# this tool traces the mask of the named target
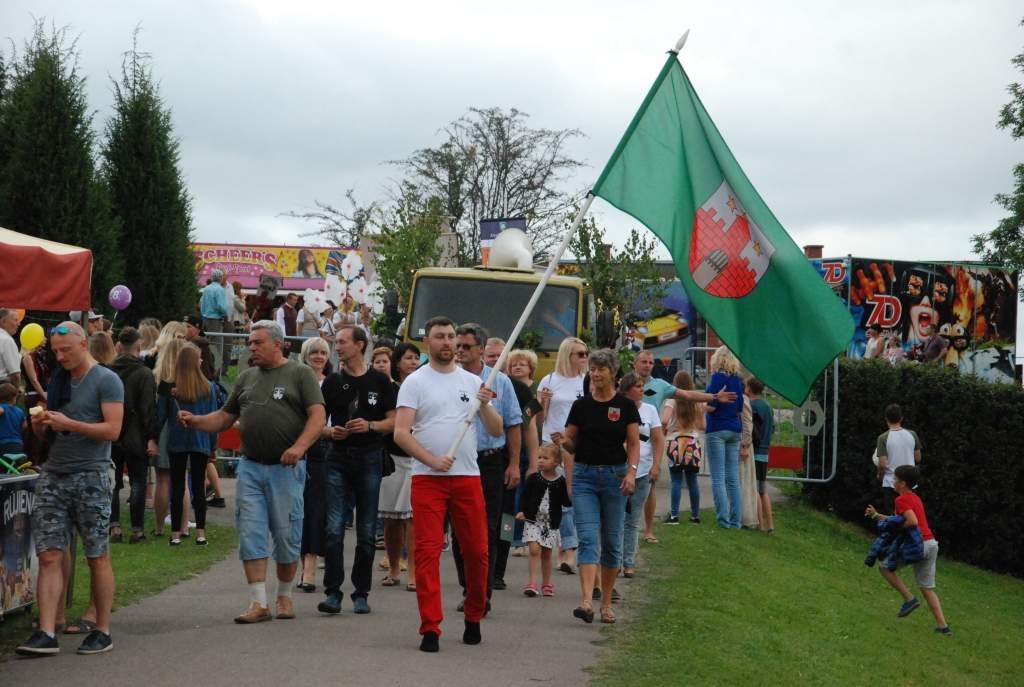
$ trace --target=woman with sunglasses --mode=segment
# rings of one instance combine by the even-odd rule
[[[560,344],[556,360],[555,371],[542,378],[538,384],[538,397],[542,410],[542,420],[541,443],[547,442],[558,443],[564,435],[569,411],[575,401],[584,396],[584,379],[586,375],[588,350],[587,344],[579,338],[568,337]],[[561,549],[558,570],[567,574],[574,574],[575,551],[578,545],[572,507],[567,507],[563,511],[560,527]]]

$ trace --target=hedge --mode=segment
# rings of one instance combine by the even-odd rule
[[[917,432],[923,445],[919,493],[925,504],[930,525],[940,543],[940,553],[992,570],[1024,578],[1024,391],[1012,385],[988,383],[948,368],[911,364],[892,366],[883,361],[842,359],[840,363],[840,401],[838,425],[838,467],[835,479],[824,485],[806,485],[805,494],[813,505],[869,527],[862,513],[869,503],[879,504],[881,494],[871,457],[878,435],[885,430],[884,409],[889,403],[899,403],[903,410],[904,426]],[[821,433],[813,441],[831,440],[831,434]]]

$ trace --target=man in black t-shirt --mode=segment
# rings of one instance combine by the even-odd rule
[[[333,442],[327,456],[326,484],[327,528],[324,584],[326,597],[317,607],[321,612],[334,614],[340,612],[342,598],[340,588],[344,578],[343,546],[344,534],[344,514],[354,507],[356,512],[355,526],[357,539],[351,577],[354,590],[352,596],[355,614],[370,613],[367,597],[371,586],[379,492],[386,446],[385,437],[393,431],[396,403],[395,387],[387,376],[366,366],[364,355],[368,342],[365,330],[353,325],[344,325],[336,331],[336,348],[344,370],[325,379],[322,389],[330,423],[322,435]]]

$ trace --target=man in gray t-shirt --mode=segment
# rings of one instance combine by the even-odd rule
[[[32,518],[33,536],[39,563],[37,590],[40,611],[39,628],[28,640],[15,649],[21,655],[53,655],[59,651],[55,628],[63,583],[63,560],[72,526],[79,531],[90,570],[93,601],[96,607],[96,629],[89,633],[78,649],[79,654],[103,653],[113,648],[109,625],[114,589],[114,578],[107,546],[111,502],[110,445],[120,434],[123,416],[123,386],[116,374],[98,364],[89,353],[86,335],[79,325],[67,321],[52,329],[51,345],[61,368],[53,374],[47,395],[48,409],[30,409],[33,430],[41,439],[46,432],[53,432],[53,443],[42,473],[35,486],[36,498]]]
[[[305,454],[327,424],[323,397],[311,368],[289,360],[282,352],[284,332],[274,321],[262,320],[252,324],[248,345],[253,366],[239,374],[234,390],[222,409],[199,417],[187,411],[179,411],[178,422],[183,426],[209,433],[222,432],[239,421],[245,459],[240,461],[236,478],[236,527],[240,541],[239,552],[249,587],[250,606],[234,620],[242,625],[261,622],[272,618],[267,602],[265,581],[271,554],[276,562],[277,582],[277,619],[293,619],[292,584],[300,553],[305,475]],[[268,548],[268,538],[273,540],[273,549]]]
[[[895,491],[893,486],[894,470],[901,465],[918,465],[921,461],[921,442],[916,432],[902,427],[902,408],[897,404],[891,404],[885,408],[885,418],[889,429],[878,436],[876,443],[876,454],[878,458],[878,478],[881,483],[883,494],[883,507],[887,513],[894,512]]]

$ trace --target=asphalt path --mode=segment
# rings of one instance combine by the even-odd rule
[[[622,632],[641,578],[619,579],[616,586],[624,598],[615,608],[621,623],[614,626],[587,625],[571,616],[580,596],[578,576],[555,573],[556,596],[530,599],[520,592],[527,575],[527,558],[510,556],[506,576],[508,590],[494,592],[493,610],[482,622],[483,643],[475,647],[462,644],[463,619],[455,608],[461,596],[450,552],[441,558],[445,615],[439,654],[419,652],[417,597],[402,587],[380,587],[384,573],[375,566],[370,615],[353,615],[349,598],[350,584],[343,588],[346,597],[341,615],[329,616],[318,613],[315,606],[323,597],[320,586],[312,595],[294,590],[297,619],[272,621],[248,626],[234,624],[233,618],[249,604],[241,564],[235,554],[198,576],[178,583],[158,594],[114,612],[112,624],[114,651],[93,657],[74,654],[81,637],[61,636],[61,653],[54,657],[28,659],[14,658],[0,665],[0,685],[72,685],[79,687],[222,685],[279,686],[283,684],[386,686],[413,684],[443,684],[449,687],[509,686],[547,684],[569,687],[588,684],[587,668],[597,661],[598,644],[604,633]],[[224,480],[228,508],[209,511],[213,520],[232,522],[234,480]],[[667,477],[658,483],[659,515],[664,513],[668,504]],[[711,506],[710,484],[705,476],[702,481],[702,505]],[[346,532],[346,567],[350,570],[354,534]],[[268,583],[268,599],[274,599],[275,583]],[[702,526],[713,526],[713,517],[708,513]],[[182,555],[189,555],[189,544],[180,547]]]

